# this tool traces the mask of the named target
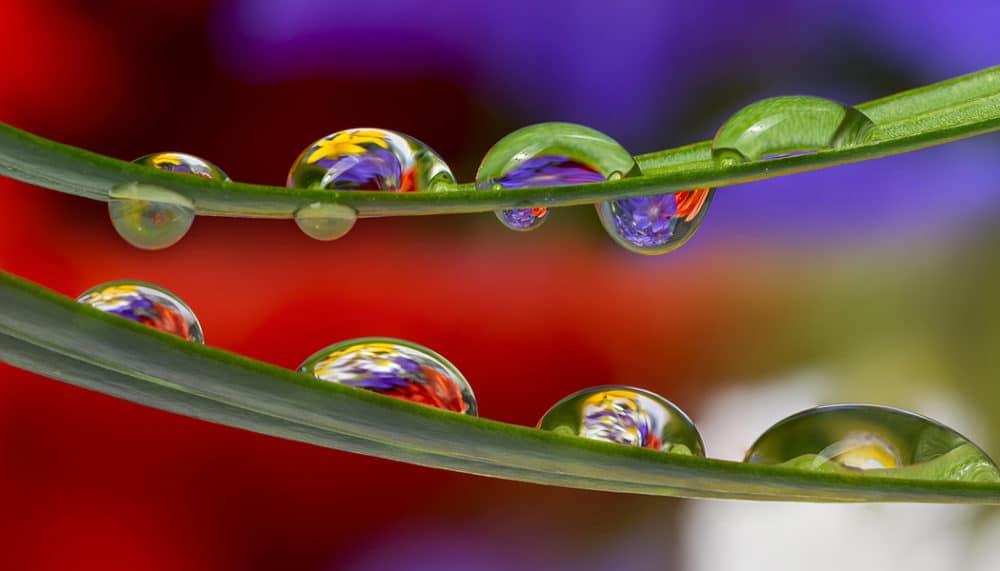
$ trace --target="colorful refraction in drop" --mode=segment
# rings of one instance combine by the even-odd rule
[[[512,189],[583,184],[607,181],[611,176],[633,175],[639,172],[633,157],[611,138],[595,130],[579,125],[567,123],[543,123],[519,129],[497,142],[484,157],[476,176],[477,190]],[[505,226],[514,230],[525,231],[539,227],[547,218],[549,211],[544,207],[510,209],[497,211],[496,215]]]
[[[627,198],[597,204],[598,213],[604,227],[615,241],[630,251],[649,255],[662,254],[675,250],[689,240],[700,226],[705,216],[714,193],[714,189],[698,189],[671,194]]]
[[[78,297],[78,301],[103,311],[138,322],[158,330],[200,343],[204,342],[203,331],[194,313],[179,297],[165,289],[150,283],[131,281],[116,281],[98,285],[86,291]]]
[[[116,186],[109,191],[109,214],[115,229],[130,244],[139,248],[153,250],[169,247],[181,239],[190,228],[195,217],[194,205],[189,199],[178,193],[155,185],[135,182]],[[216,180],[225,181],[230,179],[219,168],[203,159],[183,153],[155,153],[136,159],[134,163],[160,170],[185,174]]]
[[[675,405],[663,397],[646,390],[622,386],[601,386],[583,390],[564,398],[547,411],[537,425],[540,429],[597,440],[682,454],[704,455],[704,447],[697,429],[690,419]]]
[[[443,357],[425,347],[402,340],[386,338],[365,338],[341,342],[325,348],[312,355],[299,367],[299,371],[321,379],[372,391],[388,396],[446,410],[473,415],[477,415],[477,404],[470,385],[457,369]]]
[[[288,175],[287,186],[291,188],[325,189],[341,191],[360,190],[402,192],[425,191],[444,191],[454,188],[455,180],[445,161],[427,145],[407,135],[386,130],[370,128],[359,128],[336,132],[315,142],[305,149],[295,161]]]
[[[1000,482],[1000,471],[990,458],[969,440],[949,427],[914,413],[882,406],[846,404],[817,407],[798,413],[778,422],[762,434],[748,451],[745,460],[750,463],[783,465],[803,469],[833,472],[861,472],[893,477],[921,479]]]

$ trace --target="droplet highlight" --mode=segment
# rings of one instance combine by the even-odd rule
[[[914,413],[889,407],[870,405],[845,404],[817,407],[800,412],[780,421],[763,433],[747,452],[745,462],[759,464],[775,464],[809,470],[839,473],[862,473],[902,478],[995,482],[1000,481],[1000,472],[995,464],[982,450],[956,431],[938,422]]]
[[[299,209],[295,213],[295,221],[299,228],[307,235],[317,240],[328,241],[337,239],[347,234],[357,221],[357,213],[350,207],[337,204],[313,203]]]
[[[608,181],[613,174],[620,177],[622,173],[638,174],[638,169],[632,156],[614,140],[604,134],[584,126],[570,123],[543,123],[519,129],[500,140],[486,154],[476,174],[476,186],[478,190],[496,190],[583,184]],[[496,211],[497,218],[511,230],[525,231],[539,227],[549,216],[549,208],[537,206]]]
[[[114,281],[98,285],[86,291],[79,296],[77,301],[109,313],[138,322],[153,328],[182,338],[204,344],[203,330],[194,313],[178,296],[163,288],[150,283],[135,281]]]
[[[738,111],[721,126],[713,140],[712,149],[713,157],[724,164],[734,164],[793,153],[842,148],[863,143],[869,138],[874,128],[874,123],[861,111],[828,99],[809,96],[782,96],[762,100],[749,105]]]
[[[653,392],[632,387],[611,385],[590,388],[571,394],[557,403],[545,413],[538,424],[538,428],[568,435],[578,436],[590,439],[681,454],[704,456],[704,445],[695,425],[675,404]]]
[[[454,176],[444,160],[427,145],[410,136],[387,130],[371,128],[358,128],[340,131],[322,138],[308,146],[295,161],[288,174],[287,186],[291,188],[324,189],[339,191],[362,190],[396,192],[431,191],[447,191],[455,187]]]
[[[345,341],[331,345],[313,354],[299,367],[298,371],[323,380],[372,391],[387,396],[459,413],[477,416],[477,403],[471,387],[456,367],[441,356],[428,348],[403,340],[388,338],[364,338]]]

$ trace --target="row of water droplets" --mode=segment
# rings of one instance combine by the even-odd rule
[[[749,447],[744,462],[786,466],[806,470],[837,473],[865,473],[891,477],[923,479],[1000,482],[1000,470],[982,450],[952,428],[917,414],[883,406],[849,404],[818,407],[789,416],[769,428]],[[323,381],[342,384],[452,412],[478,416],[478,407],[472,388],[459,370],[442,356],[416,343],[390,338],[366,338],[343,341],[324,348],[307,358],[297,370]],[[683,455],[705,456],[705,447],[693,421],[672,402],[652,392],[629,386],[600,386],[581,390],[557,402],[542,417],[536,427],[559,434]],[[97,308],[195,342],[204,343],[203,332],[193,312],[177,296],[153,284],[138,282],[109,282],[85,291],[78,300]]]
[[[445,194],[457,188],[454,175],[442,158],[427,145],[408,135],[380,129],[368,128],[339,131],[310,144],[296,159],[287,177],[287,187],[341,191],[430,192]],[[611,181],[644,175],[632,155],[610,137],[592,129],[571,123],[544,123],[519,129],[497,142],[484,157],[476,175],[476,189],[483,191],[545,187],[556,187]],[[794,153],[842,148],[866,142],[875,125],[860,111],[826,99],[802,96],[768,98],[741,109],[722,125],[713,141],[712,156],[721,167]],[[703,188],[674,193],[612,200],[595,205],[602,224],[612,238],[628,250],[643,254],[660,254],[674,250],[691,238],[703,221],[712,199],[713,189]],[[195,217],[195,204],[177,192],[134,182],[114,188],[110,194],[109,209],[114,226],[127,241],[140,248],[159,249],[175,244],[189,229]],[[307,235],[320,240],[333,240],[346,234],[357,221],[357,213],[347,205],[318,202],[301,207],[295,214],[297,224]],[[134,161],[149,167],[222,181],[230,180],[222,170],[206,160],[183,153],[157,153]],[[551,215],[547,206],[527,206],[496,211],[497,218],[508,228],[524,232],[538,227]]]

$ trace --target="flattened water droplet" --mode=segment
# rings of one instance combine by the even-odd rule
[[[189,199],[175,192],[155,186],[138,183],[130,183],[113,188],[109,193],[109,214],[114,227],[121,237],[135,247],[150,250],[162,249],[171,246],[181,239],[190,228],[195,217],[194,205]]]
[[[540,429],[597,440],[676,453],[704,456],[704,446],[695,425],[678,407],[666,399],[652,392],[632,387],[610,385],[590,388],[571,394],[557,403],[547,411],[537,425]]]
[[[699,189],[671,194],[627,198],[597,204],[598,213],[604,227],[615,241],[632,252],[649,255],[663,254],[677,249],[692,237],[703,221],[714,194],[714,189]]]
[[[823,98],[807,96],[781,96],[758,101],[738,111],[721,126],[713,141],[712,149],[713,157],[725,164],[734,164],[776,155],[806,151],[841,148],[864,143],[871,134],[874,124],[866,115],[854,108]]]
[[[444,160],[427,145],[407,135],[387,130],[371,128],[358,128],[340,131],[319,139],[304,150],[291,167],[286,186],[293,188],[326,189],[339,191],[360,190],[399,192],[426,191],[445,191],[455,187],[455,179]]]
[[[1000,470],[985,453],[966,438],[952,429],[928,418],[910,412],[882,406],[846,404],[818,407],[797,413],[777,423],[766,431],[748,450],[745,461],[750,463],[779,464],[802,469],[835,472],[863,472],[886,476],[922,479],[1000,482]]]
[[[137,164],[165,171],[192,175],[214,180],[227,181],[231,179],[219,167],[204,159],[190,154],[173,152],[163,152],[146,155],[132,161]]]
[[[477,403],[470,385],[458,370],[442,356],[423,346],[403,340],[388,338],[364,338],[345,341],[328,346],[309,357],[297,370],[323,380],[352,386],[396,398],[473,416],[477,415]]]
[[[485,156],[477,172],[476,187],[481,190],[511,189],[582,184],[607,181],[613,173],[638,172],[633,157],[611,138],[597,131],[580,125],[568,123],[544,123],[523,128],[513,132],[496,143]],[[548,218],[549,210],[545,207],[504,209],[495,213],[502,223],[513,230],[524,231],[539,227]]]
[[[204,343],[203,331],[195,315],[188,305],[172,292],[153,284],[137,281],[114,281],[98,285],[86,291],[78,297],[78,301],[99,309],[143,324],[158,330],[200,343]]]
[[[296,211],[295,216],[296,223],[303,232],[314,239],[327,241],[337,239],[345,235],[354,225],[357,219],[357,213],[350,207],[337,204],[312,203]]]

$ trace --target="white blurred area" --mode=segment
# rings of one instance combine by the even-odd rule
[[[691,571],[771,571],[775,569],[808,569],[812,571],[874,570],[941,571],[949,570],[1000,571],[1000,509],[974,506],[907,504],[816,504],[728,501],[686,501],[680,525],[680,543],[684,552],[684,569]],[[776,421],[805,408],[843,401],[837,397],[835,380],[816,372],[802,372],[770,384],[736,383],[710,397],[695,418],[711,456],[739,461],[754,439]],[[903,406],[947,424],[981,445],[983,432],[971,411],[946,393],[911,394],[910,403]]]

